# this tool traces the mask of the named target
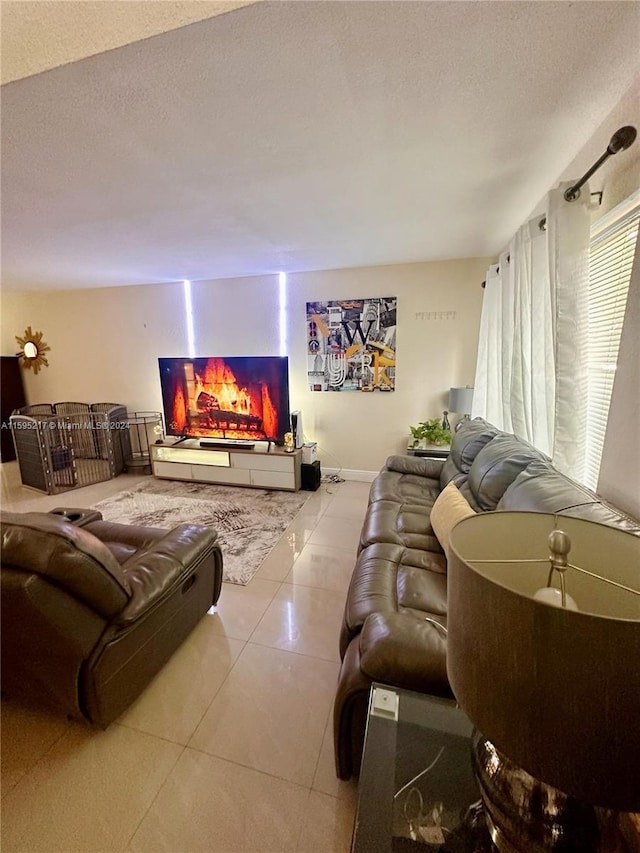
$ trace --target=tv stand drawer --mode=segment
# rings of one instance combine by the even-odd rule
[[[251,471],[239,469],[233,467],[225,468],[215,468],[204,466],[192,465],[192,479],[196,481],[234,485],[251,485]]]
[[[154,475],[160,477],[166,477],[172,479],[188,480],[192,479],[191,470],[192,466],[189,464],[173,462],[154,461],[152,466]]]
[[[292,454],[286,455],[249,453],[245,454],[235,454],[232,458],[231,464],[235,468],[241,468],[254,471],[256,470],[272,472],[292,473],[295,465],[295,460]]]
[[[251,481],[251,485],[257,487],[277,489],[291,489],[292,475],[288,473],[273,472],[263,471],[250,471]]]
[[[269,449],[265,446],[250,450],[217,451],[197,446],[193,440],[175,445],[151,445],[151,457],[153,474],[160,478],[263,488],[295,491],[301,488],[301,449],[288,454],[280,449]]]

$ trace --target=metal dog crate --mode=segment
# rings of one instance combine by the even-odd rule
[[[10,422],[22,483],[50,494],[55,494],[110,479],[121,473],[125,467],[125,461],[131,453],[126,407],[120,404],[103,403],[89,404],[73,402],[54,403],[22,407],[11,415]]]
[[[164,439],[164,427],[163,416],[161,412],[144,411],[127,413],[129,449],[129,454],[125,456],[124,464],[127,472],[138,471],[151,471],[150,445],[159,439]]]

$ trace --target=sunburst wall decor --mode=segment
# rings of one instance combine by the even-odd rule
[[[51,349],[43,340],[43,332],[33,332],[30,326],[25,330],[24,337],[15,336],[21,351],[17,354],[25,368],[33,368],[34,374],[37,374],[42,366],[49,366],[47,358],[43,354]]]

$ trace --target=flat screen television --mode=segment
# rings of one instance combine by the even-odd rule
[[[184,438],[189,437],[236,440],[271,441],[283,445],[285,433],[290,432],[288,358],[275,356],[240,356],[236,357],[175,358],[159,358],[159,365],[164,414],[167,434]]]

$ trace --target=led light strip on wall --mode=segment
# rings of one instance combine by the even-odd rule
[[[287,352],[286,325],[287,293],[287,276],[285,272],[279,272],[279,352],[280,356],[285,356]]]
[[[188,280],[183,280],[183,286],[185,305],[185,314],[187,338],[188,350],[188,354],[190,358],[195,358],[195,342],[193,318],[193,313],[191,287],[191,282]]]

